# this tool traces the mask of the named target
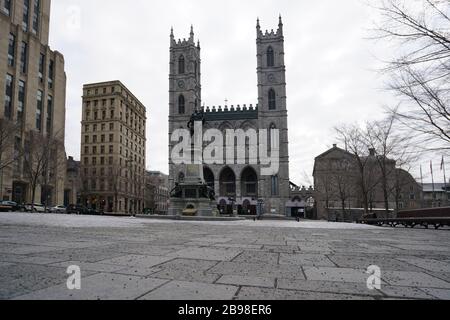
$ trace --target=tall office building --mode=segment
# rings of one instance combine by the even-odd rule
[[[103,83],[87,84],[83,86],[83,110],[81,148],[81,196],[84,204],[99,211],[119,213],[141,213],[144,208],[146,138],[146,110],[142,103],[119,81],[112,81]]]
[[[48,179],[40,179],[36,189],[35,202],[46,203],[56,205],[62,204],[64,200],[65,160],[64,140],[65,130],[65,113],[66,77],[64,69],[64,58],[62,54],[56,51],[52,51],[48,45],[49,35],[50,0],[0,0],[0,101],[1,105],[0,118],[3,123],[10,122],[18,126],[13,138],[14,142],[2,152],[2,162],[9,157],[14,159],[13,163],[1,166],[0,179],[0,199],[13,200],[20,203],[31,201],[32,192],[28,175],[24,172],[24,162],[18,158],[19,150],[27,150],[27,137],[30,132],[37,132],[44,136],[51,135],[57,137],[62,143],[52,151],[52,158],[56,163],[48,175]]]

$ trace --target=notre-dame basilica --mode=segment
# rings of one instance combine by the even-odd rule
[[[260,165],[225,164],[221,165],[204,165],[204,178],[207,184],[214,188],[218,207],[222,214],[230,214],[235,208],[239,214],[255,214],[258,199],[264,200],[264,212],[290,216],[296,207],[303,206],[297,201],[291,201],[291,187],[289,176],[288,124],[286,97],[286,79],[285,75],[283,23],[280,16],[277,31],[262,31],[258,20],[256,30],[257,57],[258,99],[256,105],[249,105],[202,107],[201,64],[201,52],[200,43],[195,41],[192,27],[189,39],[176,41],[172,30],[170,37],[170,100],[169,131],[170,137],[175,130],[186,127],[192,114],[197,110],[203,109],[205,119],[204,130],[212,128],[224,131],[228,129],[242,129],[246,131],[251,128],[256,130],[263,129],[278,129],[280,137],[280,162],[278,174],[270,176],[261,175]],[[172,189],[176,182],[181,182],[184,178],[185,168],[181,165],[176,165],[169,159],[170,172],[169,183]],[[169,155],[175,143],[170,142]]]

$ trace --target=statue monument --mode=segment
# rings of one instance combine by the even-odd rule
[[[204,180],[203,171],[203,163],[195,163],[193,164],[185,164],[184,181],[177,182],[170,193],[170,202],[169,215],[176,216],[214,216],[215,198],[214,189],[208,186]],[[197,123],[203,125],[205,121],[203,111],[196,110],[190,119],[187,125],[190,130],[191,136],[193,138],[195,132],[194,128]],[[202,153],[201,147],[194,143],[194,155],[201,155]]]

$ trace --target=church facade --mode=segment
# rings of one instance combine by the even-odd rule
[[[277,31],[262,31],[258,19],[257,26],[257,75],[258,101],[256,105],[248,105],[210,107],[202,106],[201,61],[201,52],[200,43],[195,41],[192,26],[189,38],[176,41],[172,30],[170,37],[170,62],[169,141],[169,156],[177,142],[171,142],[172,133],[178,129],[187,129],[187,124],[195,111],[203,112],[205,120],[203,130],[217,129],[225,133],[228,129],[243,130],[279,129],[279,169],[277,173],[269,176],[261,174],[261,163],[253,164],[249,161],[245,164],[232,163],[214,164],[204,164],[203,178],[210,187],[214,188],[219,211],[223,214],[232,214],[234,210],[243,215],[255,215],[258,201],[264,201],[264,212],[290,216],[295,208],[302,205],[291,201],[291,186],[289,178],[288,117],[286,97],[286,79],[285,75],[283,23],[280,17]],[[185,165],[177,165],[169,158],[169,185],[171,189],[179,182],[183,182],[185,175]],[[224,156],[226,150],[224,145]]]

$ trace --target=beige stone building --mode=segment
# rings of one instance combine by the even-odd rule
[[[81,188],[82,202],[86,205],[100,211],[108,212],[137,214],[142,212],[144,205],[144,197],[146,153],[146,109],[140,101],[119,81],[107,82],[83,85],[83,100],[81,148]]]
[[[1,0],[0,5],[0,98],[2,110],[0,114],[0,118],[11,122],[18,126],[13,138],[14,142],[8,150],[4,150],[2,161],[9,157],[14,157],[14,162],[1,170],[0,175],[0,198],[22,203],[31,201],[30,181],[24,173],[23,161],[18,155],[20,150],[26,150],[27,136],[32,132],[37,132],[45,136],[50,135],[58,138],[61,142],[52,155],[55,165],[44,184],[40,179],[36,189],[35,202],[43,203],[47,200],[49,205],[58,205],[63,204],[64,197],[65,163],[65,152],[64,148],[66,77],[64,69],[64,56],[58,52],[51,50],[48,44],[51,0]]]

